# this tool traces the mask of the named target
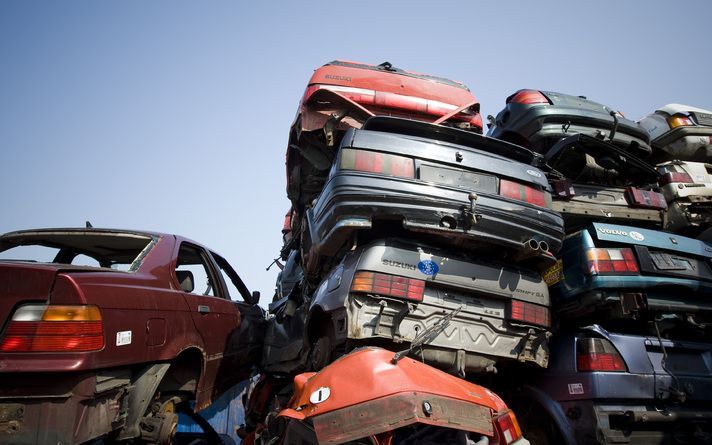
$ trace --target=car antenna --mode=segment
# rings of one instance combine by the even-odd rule
[[[93,226],[90,222],[90,221],[87,220],[85,223],[85,228],[93,228]]]
[[[391,364],[397,364],[398,361],[419,347],[431,341],[435,338],[447,327],[454,316],[458,314],[463,306],[459,306],[448,314],[439,319],[438,321],[415,337],[408,349],[396,353],[391,360]]]

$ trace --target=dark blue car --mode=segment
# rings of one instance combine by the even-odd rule
[[[707,336],[697,335],[700,341],[692,341],[696,336],[691,332],[685,340],[670,340],[665,338],[671,325],[662,319],[655,323],[648,323],[648,335],[623,333],[633,331],[642,332],[641,326],[611,332],[597,324],[558,334],[550,341],[551,360],[547,370],[531,371],[525,383],[510,395],[510,401],[522,425],[523,432],[533,445],[551,443],[572,445],[603,444],[712,444],[712,344]]]
[[[616,319],[655,318],[656,314],[667,313],[695,320],[699,323],[709,323],[712,312],[712,245],[699,240],[659,231],[611,224],[593,223],[585,229],[570,236],[565,240],[560,255],[560,262],[545,274],[547,282],[551,285],[552,302],[564,325],[569,320],[581,323],[583,317],[592,321],[603,319]]]

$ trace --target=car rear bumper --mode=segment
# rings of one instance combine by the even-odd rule
[[[129,384],[128,376],[117,374],[100,377],[93,373],[40,374],[25,373],[23,374],[0,374],[0,441],[3,445],[50,444],[78,444],[106,434],[123,426],[122,403]]]
[[[376,220],[400,220],[404,229],[437,236],[447,243],[468,248],[489,246],[495,253],[507,252],[525,257],[537,257],[545,262],[550,262],[561,247],[563,235],[563,220],[555,211],[489,195],[478,196],[474,205],[476,221],[469,217],[469,211],[473,208],[468,196],[469,191],[389,178],[352,174],[339,174],[329,181],[314,208],[307,213],[312,244],[321,255],[333,255],[344,242],[354,231],[372,228]],[[530,240],[547,243],[548,251],[526,252],[525,244]]]
[[[637,403],[626,401],[623,405],[613,402],[583,401],[561,403],[564,412],[568,413],[567,419],[579,445],[590,444],[614,444],[623,443],[633,445],[659,443],[709,443],[712,439],[712,408],[708,406],[653,406],[650,400]]]
[[[610,203],[583,202],[580,200],[573,199],[571,200],[553,200],[552,205],[553,209],[561,213],[566,223],[566,228],[569,233],[586,225],[593,220],[603,221],[614,224],[633,224],[640,226],[654,228],[660,228],[663,223],[663,215],[661,211],[652,209],[635,208],[630,206],[614,205]]]
[[[533,148],[543,154],[549,148],[548,144],[552,141],[575,134],[580,133],[595,137],[601,137],[609,140],[614,124],[613,118],[607,114],[588,111],[583,112],[575,108],[559,107],[532,107],[502,128],[502,132],[516,132],[531,143]],[[636,134],[635,129],[624,124],[620,123],[616,130],[612,143],[620,147],[626,148],[630,147],[634,155],[644,158],[650,154],[652,149],[647,141],[647,135],[642,130]]]
[[[350,294],[347,301],[348,321],[348,338],[356,340],[382,338],[394,343],[404,343],[402,347],[395,346],[394,349],[405,349],[418,333],[431,326],[443,317],[459,307],[460,311],[451,321],[445,330],[415,353],[431,365],[448,370],[474,372],[492,370],[492,366],[502,362],[513,361],[532,363],[544,368],[548,362],[548,340],[550,333],[543,328],[511,324],[503,318],[506,311],[507,301],[480,295],[473,295],[467,297],[429,290],[420,303]]]
[[[703,312],[712,313],[712,304],[709,300],[709,296],[712,291],[712,285],[686,280],[659,277],[655,279],[655,283],[641,281],[637,287],[632,283],[622,283],[616,286],[614,282],[609,283],[612,289],[598,289],[564,297],[558,296],[553,291],[552,300],[556,313],[567,318],[575,318],[604,311],[608,317],[623,318],[635,317],[641,312],[649,311],[699,313]],[[671,285],[673,281],[678,283],[678,288],[669,287],[665,290],[655,286]],[[691,290],[698,292],[692,294]]]
[[[670,160],[707,161],[712,154],[712,127],[676,127],[654,140],[653,145],[656,149],[666,153]],[[658,153],[656,157],[662,157]]]
[[[665,216],[665,229],[670,231],[683,233],[688,236],[697,236],[700,232],[709,227],[712,223],[712,196],[707,196],[691,197],[685,199],[681,199],[670,203]]]

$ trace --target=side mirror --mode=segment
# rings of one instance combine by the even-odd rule
[[[259,303],[260,299],[260,292],[258,291],[253,291],[252,293],[251,304],[256,305]]]

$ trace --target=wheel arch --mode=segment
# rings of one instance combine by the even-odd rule
[[[523,386],[516,394],[518,399],[527,401],[535,404],[540,407],[556,429],[565,445],[577,445],[573,432],[570,427],[569,423],[565,414],[559,403],[554,400],[547,394],[537,388],[529,386]]]

